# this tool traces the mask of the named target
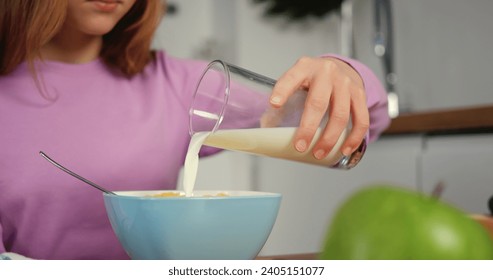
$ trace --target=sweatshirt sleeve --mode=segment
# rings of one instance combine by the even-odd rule
[[[390,123],[390,118],[388,114],[387,101],[387,93],[383,86],[372,70],[360,62],[356,61],[356,60],[341,56],[332,54],[328,54],[324,57],[333,57],[341,60],[347,63],[355,69],[359,74],[363,81],[367,99],[367,105],[370,117],[370,126],[368,136],[369,143],[375,141],[388,126]]]
[[[1,222],[0,225],[0,261],[3,260],[28,260],[32,259],[19,254],[11,252],[7,252],[7,251],[3,242],[3,230]]]
[[[6,251],[5,247],[3,243],[3,229],[1,223],[0,224],[0,254],[5,253]]]

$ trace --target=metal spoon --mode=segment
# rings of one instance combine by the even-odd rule
[[[47,155],[44,152],[40,151],[39,154],[48,161],[55,166],[65,172],[82,181],[90,185],[95,188],[108,194],[116,195],[117,194],[104,188],[90,181],[75,173],[61,165],[52,159]]]

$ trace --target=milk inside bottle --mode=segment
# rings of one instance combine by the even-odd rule
[[[332,168],[348,169],[354,167],[364,154],[366,147],[366,141],[362,142],[359,148],[351,155],[345,156],[340,152],[340,148],[350,130],[349,126],[343,131],[334,147],[324,159],[320,160],[314,158],[312,149],[323,128],[319,128],[309,148],[303,153],[296,151],[293,142],[293,138],[296,130],[299,125],[303,111],[307,92],[300,90],[293,94],[282,108],[274,109],[269,103],[269,98],[276,81],[251,71],[232,65],[217,59],[209,64],[197,84],[190,109],[190,134],[200,138],[204,145],[235,151],[245,152],[253,154],[325,166]],[[319,127],[325,127],[326,119]],[[205,134],[208,136],[198,136]]]

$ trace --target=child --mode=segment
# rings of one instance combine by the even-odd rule
[[[194,89],[206,62],[173,58],[163,51],[150,51],[151,39],[161,16],[162,4],[159,0],[105,0],[97,1],[75,0],[0,0],[0,161],[0,253],[9,252],[36,259],[124,259],[128,257],[119,244],[108,221],[100,193],[56,169],[39,156],[38,151],[42,150],[86,177],[113,190],[142,189],[175,189],[190,138],[188,127],[188,112]],[[307,103],[294,145],[301,152],[305,150],[322,118],[330,107],[330,122],[314,150],[315,158],[324,158],[351,117],[353,128],[341,151],[347,155],[358,147],[364,137],[374,141],[389,123],[385,91],[370,70],[356,61],[332,55],[317,58],[303,57],[278,80],[271,97],[272,106],[279,107],[300,86],[308,90]]]

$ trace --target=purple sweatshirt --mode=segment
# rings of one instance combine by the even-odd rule
[[[207,63],[203,62],[173,58],[162,52],[158,52],[157,59],[148,65],[143,72],[130,79],[125,78],[112,71],[99,60],[83,64],[68,64],[51,61],[37,64],[38,77],[43,93],[39,92],[26,63],[19,65],[15,71],[7,76],[0,77],[0,252],[13,252],[36,259],[128,259],[112,230],[106,214],[101,193],[59,170],[40,157],[39,151],[43,151],[73,171],[111,190],[154,189],[175,189],[180,168],[182,167],[190,139],[188,128],[188,111],[195,85]],[[364,80],[371,117],[370,141],[375,140],[389,122],[386,104],[386,94],[378,80],[369,69],[357,62],[345,59],[358,71]]]

